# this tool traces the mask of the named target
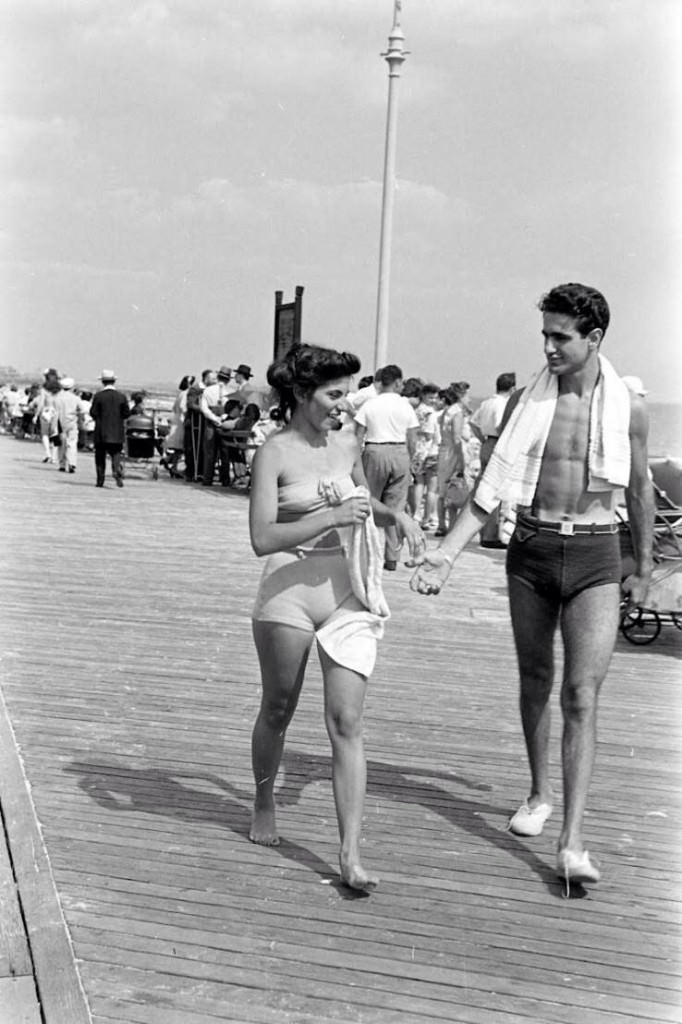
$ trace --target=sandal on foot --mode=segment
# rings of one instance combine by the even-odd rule
[[[545,824],[552,812],[552,804],[542,803],[531,809],[526,801],[511,818],[508,825],[508,830],[520,836],[533,837],[539,836],[542,832]]]

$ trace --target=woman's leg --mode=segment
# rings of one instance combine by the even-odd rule
[[[274,787],[281,759],[286,731],[297,705],[312,640],[312,633],[279,623],[253,621],[253,633],[260,664],[262,683],[261,704],[252,735],[252,763],[256,789],[252,822],[249,837],[253,842],[265,845],[277,845],[279,841],[276,825]]]
[[[41,429],[41,441],[44,451],[44,461],[55,461],[54,456],[54,449],[50,442],[49,435],[45,430]]]
[[[362,730],[363,710],[367,681],[363,676],[338,664],[319,648],[324,681],[325,707],[325,721],[332,748],[332,780],[341,845],[339,859],[342,880],[351,888],[366,890],[376,886],[378,879],[368,874],[362,867],[359,848],[366,786],[366,766]]]
[[[437,517],[438,487],[437,477],[433,474],[427,477],[426,484],[425,504],[424,508],[423,523],[429,526],[433,524]]]

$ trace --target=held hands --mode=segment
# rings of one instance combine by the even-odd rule
[[[431,550],[424,555],[422,564],[418,566],[410,581],[410,587],[413,591],[425,595],[434,595],[439,593],[447,579],[452,567],[451,559],[443,553],[441,548]]]

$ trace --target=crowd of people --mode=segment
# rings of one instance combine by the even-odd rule
[[[94,451],[98,485],[102,479],[102,445],[111,456],[116,482],[122,487],[126,454],[134,459],[131,441],[149,434],[161,465],[167,468],[171,476],[212,484],[218,464],[220,483],[225,483],[244,484],[253,449],[276,427],[276,412],[270,417],[264,397],[265,389],[255,389],[250,385],[251,368],[241,363],[234,372],[229,367],[204,371],[199,382],[191,374],[182,378],[169,416],[163,415],[145,390],[134,390],[129,397],[117,389],[114,370],[101,371],[101,388],[96,393],[76,387],[74,379],[51,368],[44,371],[42,382],[23,386],[10,381],[0,385],[0,431],[20,438],[39,439],[42,446],[42,462],[57,465],[63,472],[76,473],[78,451]],[[235,446],[235,436],[250,442]],[[114,390],[118,398],[106,394]],[[230,432],[231,444],[225,443]]]
[[[22,438],[38,438],[41,443],[43,462],[58,465],[60,470],[74,473],[76,469],[78,450],[93,449],[94,422],[90,414],[93,393],[84,389],[76,389],[74,378],[59,374],[55,368],[44,370],[42,382],[23,386],[12,382],[0,385],[0,431]]]
[[[39,437],[43,461],[75,474],[79,451],[95,451],[98,486],[104,481],[101,445],[108,445],[115,482],[123,484],[127,434],[134,429],[151,432],[160,463],[172,477],[193,483],[248,488],[254,451],[284,423],[276,394],[268,387],[254,387],[251,367],[241,363],[235,370],[226,365],[181,378],[169,415],[161,420],[144,389],[118,400],[115,422],[109,423],[105,437],[96,438],[97,423],[92,414],[93,392],[75,387],[74,379],[52,368],[44,372],[43,381],[24,388],[12,383],[0,386],[0,429],[20,437]],[[496,394],[473,411],[469,382],[455,381],[444,387],[415,376],[404,379],[401,368],[392,364],[358,380],[356,388],[348,394],[338,427],[355,430],[373,457],[372,481],[380,497],[393,507],[404,506],[425,529],[441,537],[452,524],[484,461],[515,383],[514,373],[499,375]],[[482,545],[502,547],[507,539],[502,531],[488,525]],[[102,391],[115,390],[116,375],[112,369],[101,373]],[[388,542],[385,567],[391,570],[397,562],[397,548]]]

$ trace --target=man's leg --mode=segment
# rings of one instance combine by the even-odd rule
[[[96,485],[99,487],[103,487],[106,473],[106,445],[103,443],[96,443],[94,446],[94,457],[96,472]]]
[[[389,473],[380,500],[388,507],[395,510],[405,510],[410,479],[409,456],[406,449],[393,448],[389,450]],[[399,559],[402,546],[402,542],[395,527],[391,526],[385,528],[385,561],[390,565],[395,565]]]
[[[498,530],[499,526],[499,510],[497,509],[489,515],[482,528],[479,535],[479,544],[483,545],[488,544],[496,544],[499,540]],[[481,444],[480,455],[480,470],[481,474],[484,472],[491,457],[497,439],[488,438]]]
[[[208,486],[213,484],[218,441],[216,427],[205,419],[204,428],[203,451],[203,485]]]
[[[583,851],[582,824],[595,756],[597,699],[611,659],[618,627],[620,590],[618,584],[608,584],[583,590],[563,608],[561,620],[565,664],[561,700],[564,723],[562,747],[564,797],[564,822],[558,845],[559,850],[568,850],[579,855]]]
[[[363,451],[362,458],[363,468],[371,496],[380,501],[384,500],[383,495],[389,479],[390,469],[390,464],[386,454],[386,446],[380,445],[366,445]],[[385,549],[389,547],[387,541]],[[388,558],[387,553],[384,558]]]
[[[221,485],[226,486],[230,484],[230,478],[231,466],[233,475],[236,475],[232,459],[233,455],[233,447],[226,433],[218,433],[219,471],[219,476]]]
[[[113,474],[115,478],[117,486],[123,487],[123,460],[122,445],[118,444],[112,444],[108,446],[111,456]]]
[[[558,604],[537,593],[521,580],[510,575],[508,581],[510,610],[520,676],[520,711],[531,776],[531,789],[527,805],[531,811],[542,805],[552,806],[552,790],[549,773],[549,750],[551,715],[549,702],[554,677],[553,640],[558,618]]]
[[[380,501],[388,478],[388,471],[384,454],[384,446],[367,445],[364,450],[362,456],[363,467],[371,496]]]

